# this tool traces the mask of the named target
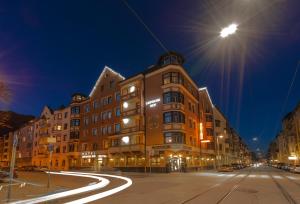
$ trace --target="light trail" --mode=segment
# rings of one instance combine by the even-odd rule
[[[92,178],[98,180],[99,182],[95,184],[71,190],[53,194],[31,199],[23,200],[15,202],[12,202],[12,204],[31,204],[49,201],[52,200],[58,199],[86,192],[99,189],[104,187],[108,185],[110,183],[107,179],[97,176],[90,175],[77,172],[52,172],[48,172],[51,174],[63,175],[72,176],[83,177]]]
[[[106,197],[121,191],[131,186],[132,184],[132,180],[129,178],[120,176],[104,174],[86,173],[82,173],[80,174],[87,175],[101,176],[115,178],[125,180],[126,182],[126,183],[118,187],[111,189],[107,191],[92,195],[93,196],[90,196],[76,200],[66,203],[67,204],[81,204],[90,202]],[[74,173],[76,174],[78,172],[68,172],[70,173]]]

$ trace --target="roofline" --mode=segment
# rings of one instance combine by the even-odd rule
[[[213,103],[209,94],[208,89],[207,87],[202,87],[197,90],[202,91],[204,90],[207,94],[210,102],[213,108],[215,107]]]
[[[124,80],[126,78],[119,73],[115,71],[109,67],[105,65],[105,66],[96,82],[89,95],[89,97],[91,97],[95,91],[97,86],[99,83],[105,71],[108,70],[111,72],[112,72],[120,77]]]

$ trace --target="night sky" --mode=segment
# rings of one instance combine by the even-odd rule
[[[129,4],[167,49],[177,51],[186,57],[185,69],[199,86],[207,86],[213,101],[227,116],[231,124],[251,147],[264,149],[279,130],[281,118],[295,107],[300,100],[300,75],[299,71],[286,104],[285,100],[300,57],[300,0],[243,0],[159,1],[148,1],[128,0]],[[0,79],[5,79],[13,93],[9,104],[0,104],[0,109],[11,110],[20,113],[38,115],[46,104],[54,108],[69,103],[71,94],[75,92],[89,93],[105,64],[126,77],[146,69],[157,61],[158,57],[165,52],[124,3],[119,0],[110,0],[90,1],[9,1],[0,3]],[[228,39],[221,39],[218,34],[221,28],[233,22],[239,24],[239,31]],[[258,141],[255,145],[250,139],[258,136]]]

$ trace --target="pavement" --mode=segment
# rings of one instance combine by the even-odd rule
[[[221,173],[212,171],[208,171],[187,173],[154,174],[134,173],[121,173],[122,176],[130,178],[133,183],[130,187],[117,193],[92,202],[90,203],[125,204],[141,204],[152,204],[156,203],[165,204],[194,204],[198,203],[213,204],[217,204],[221,203],[228,204],[243,204],[264,203],[269,204],[300,203],[300,174],[294,174],[266,166],[255,168],[248,168],[227,173]],[[51,175],[51,188],[47,190],[47,174],[39,172],[20,172],[17,185],[13,186],[11,201],[26,199],[41,196],[50,193],[54,193],[74,189],[94,184],[96,179],[57,175]],[[51,201],[47,203],[64,203],[90,196],[117,188],[125,183],[123,179],[104,177],[110,181],[106,187],[96,190],[57,200]],[[7,187],[2,187],[0,194],[0,204],[5,202]],[[21,187],[21,183],[26,183],[26,185]]]

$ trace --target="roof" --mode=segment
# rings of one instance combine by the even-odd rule
[[[210,102],[213,108],[214,106],[214,105],[209,94],[207,87],[203,87],[198,89],[200,91],[205,91],[207,94]]]
[[[97,86],[100,82],[103,76],[106,71],[109,71],[117,75],[123,79],[124,81],[125,77],[124,77],[119,73],[115,71],[107,66],[105,66],[96,82],[92,90],[89,95],[89,97],[91,97],[95,91]]]

